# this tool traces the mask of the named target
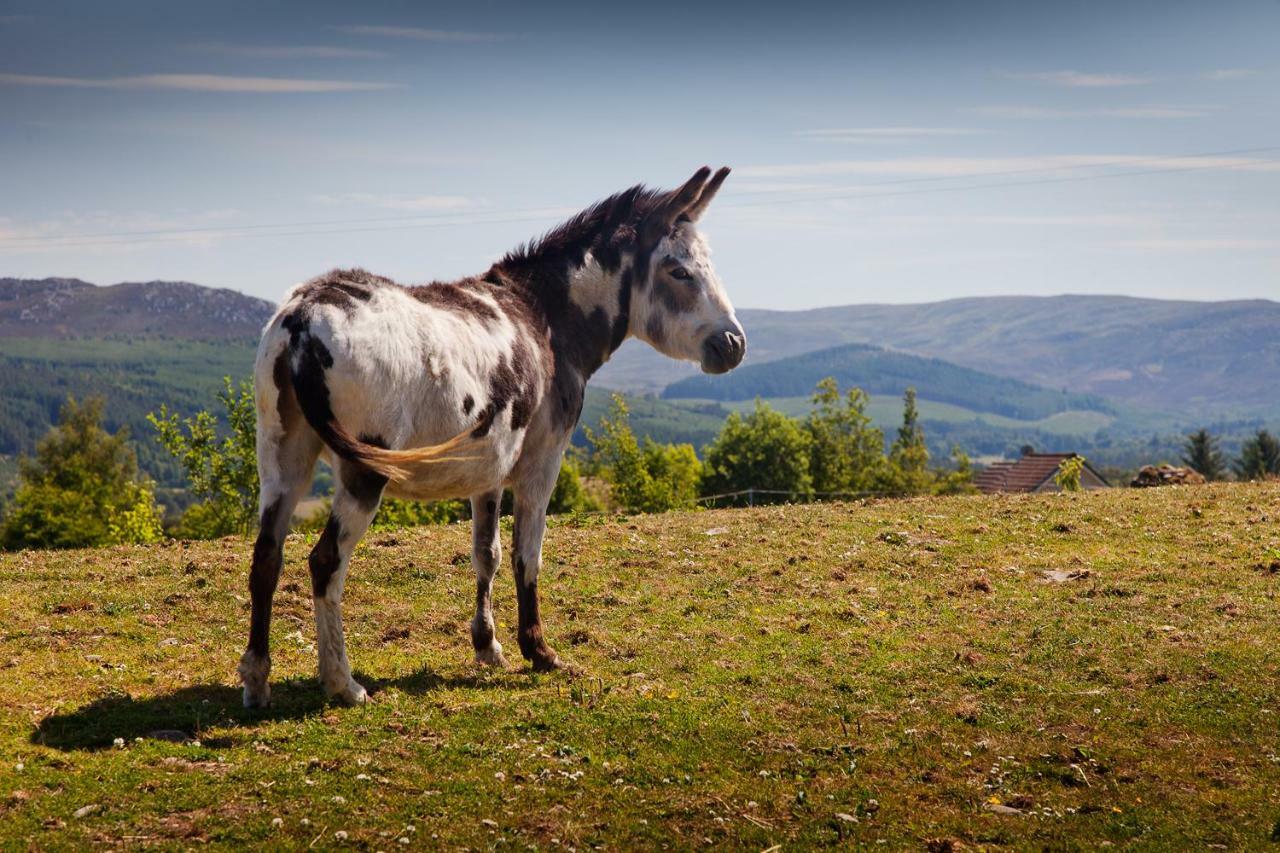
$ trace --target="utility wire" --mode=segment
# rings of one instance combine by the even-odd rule
[[[1218,169],[1230,170],[1254,168],[1266,164],[1280,164],[1278,160],[1261,160],[1235,164],[1194,165],[1196,159],[1280,151],[1280,145],[1188,154],[1008,170],[897,179],[864,184],[858,191],[833,194],[807,194],[790,198],[778,198],[784,191],[761,190],[739,193],[734,196],[768,195],[772,198],[749,201],[726,200],[720,207],[744,208],[813,203],[832,201],[1039,185]],[[402,215],[340,220],[321,220],[143,231],[109,232],[43,237],[0,238],[0,250],[123,245],[190,241],[203,235],[229,237],[278,237],[354,233],[468,225],[544,221],[562,215],[564,208],[541,208],[510,211]],[[1024,180],[867,192],[867,188],[1053,172],[1072,171],[1175,161],[1190,160],[1189,165]],[[331,227],[375,224],[379,227]]]

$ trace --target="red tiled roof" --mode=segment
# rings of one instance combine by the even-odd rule
[[[1029,453],[1015,461],[993,463],[975,475],[973,484],[984,493],[1001,492],[1032,492],[1054,476],[1062,460],[1077,456],[1077,453]]]

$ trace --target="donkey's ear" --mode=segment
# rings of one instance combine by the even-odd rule
[[[687,209],[697,201],[711,171],[709,167],[704,166],[679,188],[668,193],[646,218],[643,229],[646,240],[655,242],[670,233],[677,220],[684,214]]]
[[[695,222],[699,220],[729,174],[731,170],[727,166],[719,169],[703,187],[697,200],[682,214],[690,220]]]
[[[678,189],[672,192],[669,197],[669,201],[664,206],[673,223],[681,214],[686,212],[698,199],[707,180],[711,173],[711,168],[704,166],[695,172],[693,176]]]

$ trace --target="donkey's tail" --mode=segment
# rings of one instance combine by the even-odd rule
[[[332,364],[332,358],[322,343],[305,334],[297,345],[291,346],[290,374],[299,405],[306,421],[322,440],[341,458],[361,465],[393,481],[401,482],[411,478],[417,466],[442,462],[470,460],[476,457],[453,455],[477,444],[472,426],[441,444],[398,450],[388,449],[362,437],[352,436],[338,421],[332,410],[328,388],[324,380],[324,369]]]

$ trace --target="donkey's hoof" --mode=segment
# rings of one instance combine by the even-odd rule
[[[530,659],[530,663],[531,667],[534,672],[549,672],[566,669],[566,665],[553,650],[548,648],[534,654]]]
[[[352,679],[346,686],[339,689],[326,691],[331,698],[348,706],[365,705],[368,701],[367,690]]]
[[[505,669],[509,666],[504,656],[502,645],[495,640],[490,646],[484,649],[477,649],[475,652],[475,663],[480,666],[486,666]]]
[[[271,664],[269,658],[260,658],[251,652],[246,652],[242,658],[237,669],[243,684],[243,703],[245,708],[259,708],[266,707],[270,702],[270,690],[268,679]]]
[[[270,705],[270,687],[265,683],[255,689],[245,684],[243,691],[243,706],[247,709],[256,709],[265,708]]]

